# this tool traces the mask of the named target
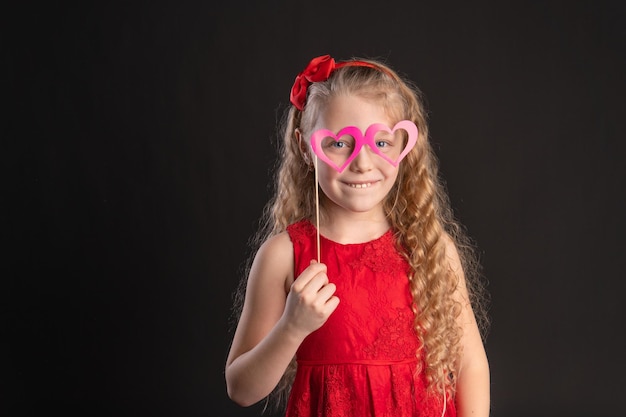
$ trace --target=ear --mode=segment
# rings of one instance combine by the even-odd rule
[[[297,140],[301,155],[307,165],[311,165],[310,147],[309,146],[307,142],[304,138],[300,129],[296,128],[294,132],[295,136]]]

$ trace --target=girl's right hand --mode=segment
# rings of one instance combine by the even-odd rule
[[[304,337],[321,327],[338,306],[339,302],[339,298],[334,295],[336,288],[335,284],[329,282],[326,265],[312,260],[310,265],[302,272],[292,284],[287,299],[283,317],[287,322],[290,328],[299,333]]]

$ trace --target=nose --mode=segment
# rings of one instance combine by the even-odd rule
[[[369,146],[366,145],[361,148],[356,156],[350,164],[350,169],[354,172],[367,172],[373,168],[373,157],[375,156]]]

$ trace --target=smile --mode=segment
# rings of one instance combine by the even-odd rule
[[[362,183],[348,184],[350,188],[359,188],[359,189],[363,188],[367,188],[371,186],[373,184],[370,182],[366,183]]]

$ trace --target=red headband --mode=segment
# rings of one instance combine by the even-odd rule
[[[328,55],[324,55],[312,59],[305,69],[297,75],[290,94],[290,101],[298,110],[302,111],[305,105],[308,86],[313,82],[319,82],[327,80],[332,72],[336,69],[346,66],[360,66],[378,69],[375,65],[364,61],[347,61],[336,64],[334,59]]]

